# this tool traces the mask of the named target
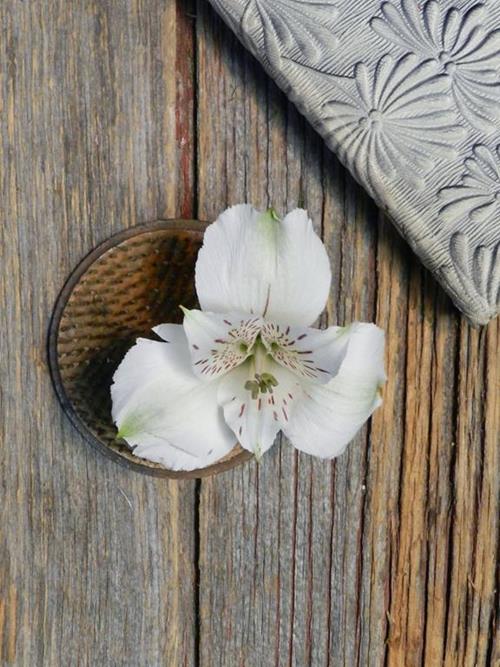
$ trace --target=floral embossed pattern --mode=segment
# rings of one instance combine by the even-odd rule
[[[454,266],[463,288],[475,299],[481,302],[481,307],[488,313],[490,317],[494,316],[500,304],[500,243],[490,246],[481,245],[474,247],[467,236],[461,232],[457,232],[451,237],[450,246],[450,251]]]
[[[474,126],[487,132],[497,130],[500,117],[500,78],[498,73],[500,52],[500,30],[487,30],[487,9],[479,3],[467,11],[460,11],[454,7],[444,11],[436,0],[429,0],[424,7],[416,0],[401,0],[400,10],[390,2],[384,2],[381,7],[382,17],[374,17],[371,22],[372,28],[383,37],[404,48],[415,52],[426,58],[432,55],[442,72],[449,76],[451,87],[457,106],[464,117]]]
[[[464,163],[465,171],[459,184],[443,188],[439,193],[439,198],[443,205],[440,211],[442,219],[449,223],[457,222],[465,217],[474,222],[481,222],[498,220],[500,225],[500,144],[493,152],[483,145],[476,145],[473,150],[473,156],[466,159]]]
[[[262,27],[264,34],[266,52],[269,63],[278,70],[281,66],[281,58],[284,53],[290,53],[297,50],[306,61],[312,64],[317,62],[325,48],[334,48],[337,42],[334,32],[334,20],[338,13],[335,2],[328,0],[250,0],[246,7],[242,20],[242,27],[249,26],[256,18]]]
[[[393,179],[397,176],[406,178],[413,186],[422,187],[424,183],[424,176],[434,167],[437,157],[455,157],[454,147],[464,135],[464,130],[456,122],[456,115],[451,105],[446,78],[437,71],[432,60],[422,62],[412,53],[396,61],[390,56],[384,56],[378,63],[372,77],[366,64],[359,63],[355,69],[355,86],[349,90],[349,80],[339,80],[335,87],[339,92],[338,97],[323,103],[323,122],[327,131],[327,138],[345,163],[359,180],[369,184],[373,193],[377,193],[381,177]]]

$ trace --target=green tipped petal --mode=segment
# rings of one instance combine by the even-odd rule
[[[171,469],[188,470],[204,467],[226,455],[235,444],[234,436],[224,422],[217,401],[217,383],[203,384],[193,375],[187,341],[180,325],[166,325],[154,329],[167,342],[139,339],[127,354],[114,375],[111,391],[113,403],[112,417],[118,428],[117,437],[125,439],[137,456],[160,463]]]
[[[308,326],[313,323],[325,307],[330,287],[331,275],[328,257],[325,247],[316,233],[305,210],[297,209],[288,214],[281,220],[272,208],[263,213],[248,205],[239,205],[228,209],[206,230],[203,246],[199,253],[196,268],[196,288],[202,310],[219,313],[230,312],[241,312],[264,317],[270,321],[283,322],[292,325]]]

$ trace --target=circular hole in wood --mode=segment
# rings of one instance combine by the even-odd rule
[[[48,343],[49,366],[54,387],[63,409],[73,424],[86,440],[110,458],[142,473],[169,478],[198,478],[221,472],[245,462],[252,456],[237,445],[225,458],[205,468],[192,471],[172,471],[159,464],[136,457],[124,441],[116,439],[116,430],[111,417],[110,385],[115,371],[126,352],[139,336],[154,338],[152,327],[163,322],[181,323],[182,319],[179,303],[190,308],[198,306],[194,284],[194,268],[206,224],[196,221],[165,220],[158,221],[126,230],[112,237],[93,250],[73,271],[57,299],[49,328]]]

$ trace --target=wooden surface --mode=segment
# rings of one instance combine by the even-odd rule
[[[32,667],[85,665],[145,667],[194,665],[238,667],[297,666],[497,666],[495,567],[498,542],[499,322],[479,331],[469,327],[366,196],[205,3],[168,0],[9,0],[0,3],[0,228],[1,260],[0,361],[1,365],[0,664]],[[146,478],[101,457],[82,441],[63,415],[52,392],[46,364],[45,339],[51,308],[64,279],[82,256],[110,234],[141,221],[174,216],[213,218],[225,205],[245,200],[283,212],[299,204],[307,206],[328,246],[335,276],[326,321],[374,320],[387,331],[387,382],[384,405],[340,459],[330,465],[296,453],[283,441],[262,460],[201,482]]]

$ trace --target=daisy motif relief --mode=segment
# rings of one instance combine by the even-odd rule
[[[319,61],[322,53],[326,50],[335,48],[337,44],[337,39],[334,33],[335,21],[338,14],[336,3],[331,0],[249,0],[241,19],[241,23],[244,33],[251,34],[255,27],[260,27],[263,32],[266,55],[269,62],[274,69],[280,70],[282,57],[285,53],[290,57],[294,51],[312,65]]]
[[[426,174],[433,169],[438,158],[450,159],[456,156],[455,145],[465,136],[465,130],[457,124],[446,77],[436,71],[433,61],[422,62],[412,53],[396,61],[388,54],[379,60],[372,77],[365,63],[360,63],[355,67],[355,80],[332,77],[332,86],[337,92],[335,98],[324,103],[322,109],[326,138],[331,147],[351,170],[356,178],[371,190],[371,194],[376,196],[383,179],[405,178],[414,187],[423,188]]]
[[[440,68],[449,78],[454,99],[461,113],[474,127],[487,132],[497,130],[500,117],[500,30],[489,30],[487,12],[484,3],[477,4],[468,10],[460,10],[454,7],[444,10],[437,0],[430,0],[423,5],[417,0],[401,0],[399,8],[391,2],[383,2],[381,6],[381,17],[373,17],[371,27],[384,38],[406,49],[417,53],[426,58],[432,57]]]
[[[440,215],[445,222],[452,224],[466,218],[473,222],[500,224],[500,144],[494,151],[483,145],[478,145],[473,148],[472,156],[464,160],[464,173],[459,184],[446,187],[440,190],[438,196],[442,204]]]
[[[125,357],[114,376],[112,388],[113,418],[119,430],[118,436],[126,440],[137,456],[160,463],[171,469],[188,470],[205,467],[227,455],[237,442],[259,458],[273,443],[280,429],[299,450],[328,459],[339,455],[381,401],[380,389],[384,381],[384,332],[373,324],[356,322],[346,327],[333,326],[323,331],[310,327],[326,305],[331,278],[328,256],[305,211],[297,209],[280,221],[272,210],[262,214],[247,204],[229,208],[207,229],[196,267],[196,286],[201,310],[184,310],[184,325],[162,324],[153,329],[161,340],[139,339]]]
[[[466,293],[479,304],[482,312],[486,314],[482,323],[486,324],[491,317],[495,317],[499,313],[500,307],[500,242],[490,245],[475,245],[463,232],[457,232],[451,236],[450,245],[450,253],[459,282],[460,295]]]

